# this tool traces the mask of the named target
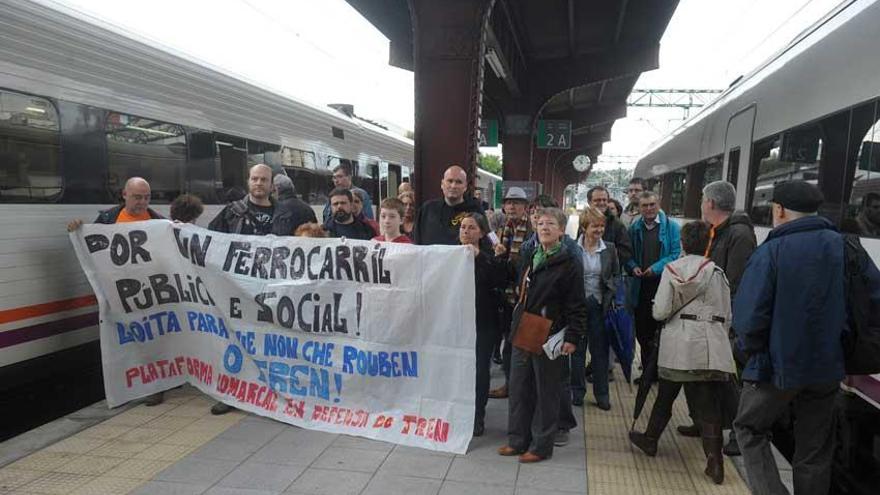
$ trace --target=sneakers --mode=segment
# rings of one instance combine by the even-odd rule
[[[569,442],[569,431],[560,429],[557,432],[554,439],[554,445],[560,447],[567,445]],[[535,461],[529,461],[532,462],[537,462]]]
[[[212,406],[210,411],[212,415],[222,415],[227,413],[231,411],[235,408],[226,404],[221,402],[218,402]]]

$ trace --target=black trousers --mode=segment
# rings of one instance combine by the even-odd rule
[[[660,379],[657,396],[652,409],[652,417],[656,414],[666,417],[671,416],[674,402],[683,387],[688,401],[689,408],[693,408],[692,413],[704,423],[721,424],[723,419],[721,398],[725,391],[727,382],[713,381],[677,382]]]
[[[513,306],[503,302],[500,318],[499,331],[497,332],[499,341],[503,340],[501,352],[502,360],[502,367],[505,377],[505,383],[509,382],[510,376],[510,368],[512,349],[512,345],[510,341],[511,328],[513,311]]]
[[[641,281],[638,303],[635,308],[634,315],[635,322],[636,338],[640,346],[641,363],[643,368],[647,367],[650,355],[656,339],[658,330],[661,324],[654,319],[652,313],[653,300],[659,285],[659,278],[645,279]],[[654,363],[654,371],[656,371],[656,363]]]
[[[480,423],[484,422],[486,406],[488,401],[488,394],[490,387],[490,376],[491,360],[494,348],[497,341],[497,334],[494,328],[489,325],[483,325],[491,328],[482,328],[478,327],[476,338],[476,380],[475,403],[475,422]]]

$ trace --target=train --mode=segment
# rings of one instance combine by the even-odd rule
[[[207,205],[199,223],[205,226],[231,197],[245,194],[248,166],[263,162],[293,178],[297,195],[319,213],[327,200],[333,168],[342,163],[352,166],[355,184],[369,192],[375,202],[397,194],[398,185],[413,173],[413,141],[358,117],[350,106],[324,107],[297,100],[219,70],[51,0],[0,2],[0,273],[0,403],[6,419],[0,428],[0,441],[103,397],[95,297],[72,251],[65,224],[74,217],[90,221],[102,210],[119,203],[121,189],[129,176],[142,176],[152,184],[152,206],[166,215],[169,202],[182,193],[197,194]]]
[[[771,229],[770,202],[775,184],[785,180],[802,179],[818,185],[826,199],[819,212],[837,223],[842,231],[859,234],[863,245],[876,263],[880,264],[880,99],[880,66],[874,63],[880,33],[880,2],[873,0],[852,0],[843,2],[750,73],[739,78],[713,102],[649,148],[639,159],[633,176],[645,179],[660,195],[663,210],[682,221],[699,217],[702,186],[722,178],[737,186],[736,208],[750,214],[760,243]],[[846,377],[837,413],[837,451],[835,455],[835,489],[842,493],[875,493],[880,477],[880,375]],[[785,454],[790,448],[784,440],[786,427],[781,426],[777,444]]]

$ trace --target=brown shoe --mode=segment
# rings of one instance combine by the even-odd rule
[[[496,389],[490,390],[487,397],[494,399],[501,399],[508,398],[509,394],[507,385],[504,385]]]
[[[540,462],[547,459],[548,457],[538,455],[532,452],[526,452],[519,456],[519,463],[533,463]]]
[[[518,455],[523,454],[523,451],[514,448],[508,445],[504,445],[506,446],[500,447],[497,451],[499,455],[504,456],[514,456]]]

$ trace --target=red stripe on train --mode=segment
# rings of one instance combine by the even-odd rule
[[[97,301],[95,295],[87,295],[74,298],[9,309],[0,311],[0,324],[3,324],[50,314],[65,311],[96,305]]]

